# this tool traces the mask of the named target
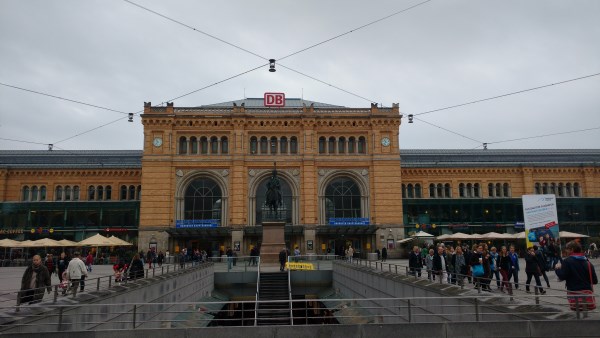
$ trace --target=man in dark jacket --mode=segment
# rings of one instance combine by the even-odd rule
[[[574,241],[572,241],[567,244],[566,249],[569,254],[568,258],[564,259],[562,263],[557,263],[555,267],[555,272],[559,279],[566,281],[566,287],[569,292],[593,291],[593,284],[598,284],[598,278],[594,268],[590,261],[583,254],[581,245]]]
[[[21,283],[21,288],[19,293],[20,303],[30,302],[29,304],[40,302],[42,300],[44,293],[44,288],[46,288],[49,294],[51,291],[51,282],[50,275],[47,268],[42,263],[42,258],[38,255],[34,255],[32,261],[32,265],[28,266],[24,273]]]
[[[447,265],[444,255],[444,249],[441,245],[437,247],[437,251],[434,255],[433,260],[433,273],[440,276],[440,278],[443,278],[443,274],[446,269],[446,265]]]
[[[414,246],[412,251],[410,252],[409,257],[409,264],[410,274],[412,275],[416,275],[421,276],[421,269],[423,265],[421,259],[418,246]]]
[[[548,277],[546,273],[546,269],[547,265],[546,258],[542,248],[538,248],[538,246],[534,244],[533,248],[534,248],[536,258],[538,262],[538,264],[540,268],[540,272],[546,282],[548,288],[550,288],[549,278]]]

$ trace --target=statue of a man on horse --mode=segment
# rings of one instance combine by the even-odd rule
[[[276,168],[274,168],[271,175],[270,179],[267,183],[267,189],[266,194],[265,205],[269,207],[271,214],[277,214],[278,210],[282,203],[281,186],[279,178],[277,176],[277,172]]]

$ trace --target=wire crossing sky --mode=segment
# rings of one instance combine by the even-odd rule
[[[128,3],[93,0],[85,2],[64,2],[64,6],[8,0],[0,3],[0,63],[0,83],[93,105],[86,105],[0,86],[0,149],[45,149],[45,142],[60,141],[63,149],[142,149],[143,135],[139,119],[129,124],[126,117],[105,127],[96,128],[115,120],[119,113],[140,112],[144,101],[157,105],[172,96],[176,106],[196,106],[251,97],[260,97],[267,91],[285,92],[287,96],[352,107],[369,107],[368,100],[387,106],[399,101],[402,114],[415,114],[415,123],[407,124],[404,118],[400,133],[401,148],[473,148],[475,140],[512,148],[600,148],[600,119],[599,108],[600,76],[508,96],[504,95],[598,73],[600,62],[596,18],[600,11],[598,1],[496,1],[387,1],[373,2],[347,1],[341,6],[335,2],[305,1],[301,3],[261,2],[200,3],[188,0],[167,3],[156,0],[140,0],[136,3],[247,50],[242,50],[154,16]],[[272,73],[257,67],[256,57],[246,51],[271,58],[301,51]],[[443,110],[427,116],[428,124],[416,119],[417,114]],[[400,15],[392,14],[414,6]],[[355,29],[372,22],[367,29]]]

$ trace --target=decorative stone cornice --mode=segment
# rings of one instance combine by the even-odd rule
[[[42,177],[108,177],[106,178],[115,177],[141,177],[141,169],[109,169],[87,170],[67,170],[45,169],[18,169],[14,170],[9,170],[6,176],[23,177],[31,176]]]

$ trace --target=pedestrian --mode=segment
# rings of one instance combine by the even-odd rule
[[[52,274],[56,272],[56,261],[51,253],[50,253],[46,255],[46,259],[44,264],[48,270],[51,278]]]
[[[548,288],[550,288],[549,278],[548,277],[546,273],[547,263],[546,259],[547,260],[542,248],[538,248],[538,246],[534,244],[533,248],[535,252],[536,259],[540,268],[541,276],[543,276]]]
[[[473,278],[473,282],[476,288],[482,287],[482,279],[485,275],[485,270],[483,264],[483,245],[476,245],[474,250],[471,255],[471,259],[469,263],[470,264]]]
[[[485,244],[482,256],[482,264],[484,271],[484,275],[482,279],[481,280],[482,286],[482,290],[490,292],[492,291],[490,286],[491,282],[492,274],[491,263],[490,265],[491,258],[490,253],[487,248],[487,244],[486,246]]]
[[[519,288],[519,269],[520,271],[519,262],[519,257],[517,253],[515,251],[515,246],[511,245],[509,249],[509,257],[511,260],[511,268],[509,276],[509,280],[511,276],[513,279],[514,284],[514,288],[517,289]]]
[[[69,259],[65,252],[61,252],[60,256],[57,262],[58,276],[61,282],[61,283],[65,281],[63,278],[63,274],[67,269],[69,263]]]
[[[92,251],[89,251],[85,261],[85,265],[88,272],[92,272],[92,267],[94,260],[94,258],[91,252]]]
[[[598,284],[598,278],[594,267],[591,263],[585,256],[581,245],[577,241],[572,241],[566,244],[566,251],[569,256],[555,266],[555,272],[559,279],[565,281],[568,292],[568,299],[571,310],[584,310],[582,311],[592,310],[596,308],[594,293],[593,288],[593,284]]]
[[[82,292],[84,291],[85,283],[84,281],[87,276],[87,269],[85,264],[80,257],[80,253],[76,251],[73,254],[73,259],[71,259],[67,268],[67,272],[69,279],[71,283],[71,288],[73,291],[73,293],[76,293],[77,286],[79,283],[80,291]]]
[[[457,246],[454,254],[451,259],[452,266],[454,267],[454,283],[458,283],[461,287],[464,283],[464,279],[466,276],[467,268],[466,261],[464,256],[463,251],[461,246]]]
[[[354,250],[350,244],[345,252],[346,256],[348,260],[348,262],[352,263],[353,261]]]
[[[165,257],[163,253],[161,252],[163,251],[159,251],[157,258],[157,262],[159,267],[161,267],[165,259]]]
[[[422,267],[422,263],[418,262],[420,261],[420,255],[418,251],[418,246],[414,246],[412,251],[410,252],[409,257],[409,274],[415,276],[417,275],[417,269],[419,269],[419,275],[420,273],[420,268]]]
[[[129,273],[129,278],[133,280],[141,278],[143,278],[144,274],[144,264],[139,254],[137,254],[133,256],[130,266]]]
[[[527,275],[526,286],[526,292],[531,294],[530,287],[530,283],[533,276],[536,283],[536,288],[539,289],[542,295],[546,293],[543,289],[541,283],[540,277],[541,273],[539,265],[534,248],[530,246],[527,250],[527,253],[525,257],[526,265],[525,271]]]
[[[298,246],[296,246],[294,251],[295,261],[298,262],[301,258],[301,252]]]
[[[381,256],[382,262],[385,262],[387,259],[388,254],[387,249],[386,247],[383,247],[381,251]]]
[[[227,247],[226,254],[227,258],[228,270],[230,270],[232,269],[233,259],[233,252],[231,248],[232,247]]]
[[[28,302],[30,304],[36,303],[41,301],[44,295],[44,288],[46,288],[49,294],[51,291],[51,283],[50,274],[46,266],[42,264],[42,258],[38,255],[34,255],[32,259],[32,264],[27,267],[22,278],[21,287],[18,295],[20,304]]]
[[[186,255],[185,254],[185,250],[181,250],[180,255],[179,253],[179,258],[180,268],[184,268]]]
[[[499,290],[501,287],[501,279],[499,270],[498,266],[499,262],[499,255],[496,247],[492,247],[490,250],[490,266],[492,277],[494,277],[495,275],[497,287]]]
[[[279,255],[280,269],[280,271],[284,271],[286,262],[287,260],[287,250],[285,247],[280,251]]]
[[[146,260],[148,264],[148,268],[151,269],[152,269],[152,265],[154,257],[154,251],[151,249],[150,248],[147,252],[146,256]]]
[[[426,267],[428,275],[428,280],[435,280],[435,276],[433,273],[433,267],[434,251],[433,249],[429,249],[428,252],[429,252],[427,257],[426,258]]]
[[[377,260],[380,260],[381,258],[381,252],[378,247],[377,249],[376,247],[375,252],[377,255]]]
[[[506,246],[502,246],[498,261],[498,269],[502,278],[502,283],[500,289],[501,292],[505,292],[504,289],[505,288],[509,295],[512,295],[512,285],[510,282],[510,274],[512,262],[508,255],[508,251]]]
[[[446,271],[446,261],[444,256],[444,252],[445,250],[443,246],[439,245],[437,248],[437,254],[436,252],[433,258],[433,276],[437,275],[440,277],[443,282],[444,276],[444,271]]]

